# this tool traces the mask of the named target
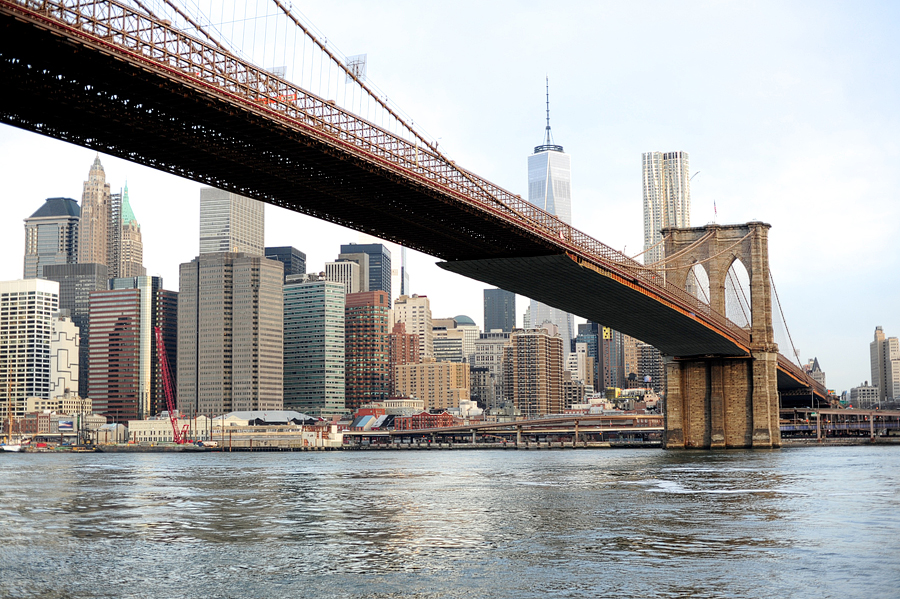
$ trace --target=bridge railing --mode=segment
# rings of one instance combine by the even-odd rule
[[[149,62],[161,68],[170,76],[177,75],[186,83],[201,84],[206,91],[221,94],[271,118],[283,121],[344,150],[357,153],[367,160],[397,169],[452,196],[458,201],[476,205],[558,248],[584,258],[602,268],[615,273],[637,288],[652,292],[719,329],[741,343],[749,344],[749,332],[715,311],[706,303],[667,281],[661,273],[649,271],[641,264],[560,220],[555,216],[514,194],[456,165],[432,146],[395,134],[287,81],[230,53],[221,46],[189,35],[162,20],[117,0],[0,0],[2,4],[17,6],[39,16],[53,20],[92,38],[95,43],[114,46],[138,60]]]

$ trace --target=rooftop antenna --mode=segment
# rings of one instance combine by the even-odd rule
[[[549,76],[545,76],[546,94],[546,136],[545,145],[551,145],[552,141],[550,122],[549,95]]]
[[[564,151],[562,146],[553,144],[550,122],[549,95],[549,76],[545,76],[546,92],[546,120],[545,137],[543,145],[535,147],[535,153],[546,151],[555,151],[562,152]]]

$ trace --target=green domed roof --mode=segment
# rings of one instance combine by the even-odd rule
[[[475,326],[476,324],[473,319],[465,315],[459,315],[454,317],[454,319],[457,323],[457,326],[464,325],[462,326],[468,325]]]

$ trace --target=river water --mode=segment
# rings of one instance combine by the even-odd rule
[[[80,598],[85,597],[419,597],[625,597],[794,598],[900,597],[900,447],[861,446],[793,448],[771,451],[684,452],[655,450],[453,451],[278,453],[0,455],[0,597]]]

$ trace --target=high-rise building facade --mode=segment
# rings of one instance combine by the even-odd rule
[[[91,292],[107,290],[108,284],[108,271],[105,264],[90,263],[82,264],[47,265],[44,269],[44,278],[58,282],[59,286],[59,310],[68,312],[79,331],[80,338],[78,363],[79,367],[78,386],[78,394],[82,397],[88,397],[88,373],[90,365],[89,348],[89,324],[90,296]]]
[[[285,277],[292,275],[298,275],[306,273],[306,254],[298,249],[291,246],[280,246],[276,247],[265,247],[265,257],[269,259],[281,261],[284,265],[284,273]]]
[[[37,397],[50,401],[51,381],[51,346],[53,334],[53,317],[58,312],[59,286],[57,282],[38,279],[21,280],[0,282],[0,388],[7,401],[0,403],[0,414],[5,419],[10,413],[15,417],[24,417],[26,398]]]
[[[495,330],[511,332],[516,323],[515,302],[515,294],[501,289],[484,289],[484,328],[486,333]]]
[[[900,342],[897,337],[886,337],[881,326],[877,326],[875,330],[874,339],[870,344],[870,360],[873,386],[878,388],[878,402],[889,402],[900,401]]]
[[[390,392],[390,379],[389,375],[390,353],[388,344],[389,304],[387,293],[383,291],[369,291],[347,295],[345,300],[345,404],[347,409],[354,411],[364,404],[388,399]]]
[[[178,298],[177,375],[179,409],[184,413],[201,414],[212,417],[233,411],[256,410],[280,410],[283,406],[283,291],[284,272],[282,263],[256,255],[240,253],[210,253],[200,255],[191,262],[180,265],[180,289]]]
[[[503,388],[508,400],[527,418],[533,418],[549,414],[558,414],[563,412],[563,357],[562,338],[557,335],[550,335],[546,329],[516,329],[511,333],[509,343],[503,347]]]
[[[50,390],[49,397],[53,399],[68,394],[74,394],[78,393],[79,371],[79,356],[80,338],[78,329],[68,314],[58,313],[52,318],[52,328],[50,366]]]
[[[456,330],[462,331],[463,335],[463,350],[464,358],[468,363],[472,364],[474,360],[475,348],[475,343],[479,338],[481,332],[479,328],[472,318],[465,315],[458,315],[453,318],[456,324]]]
[[[432,357],[422,362],[397,366],[395,375],[398,392],[404,396],[424,400],[426,410],[443,410],[459,407],[461,400],[470,400],[470,388],[469,365],[464,363],[436,362]]]
[[[48,198],[40,208],[25,220],[25,236],[24,279],[37,278],[44,278],[44,266],[52,264],[71,264],[77,262],[78,254],[78,228],[80,216],[80,208],[75,200],[68,198]]]
[[[394,322],[404,323],[407,333],[418,335],[419,340],[419,357],[423,360],[434,356],[433,345],[433,328],[430,301],[426,296],[415,295],[409,296],[400,296],[396,301],[394,307]]]
[[[111,197],[110,186],[106,181],[105,172],[98,155],[95,159],[89,171],[88,179],[84,182],[79,225],[78,244],[78,263],[96,263],[108,265],[109,227],[111,215]]]
[[[624,388],[627,375],[624,370],[624,351],[623,334],[615,330],[608,327],[602,327],[602,364],[603,378],[602,382],[603,388]]]
[[[643,171],[644,263],[649,264],[660,261],[663,257],[664,249],[661,244],[661,229],[669,227],[690,227],[690,185],[689,156],[687,152],[649,152],[643,154]]]
[[[250,256],[265,256],[264,236],[264,203],[237,194],[214,188],[202,188],[200,196],[200,254],[225,252],[234,253],[244,253]]]
[[[114,194],[114,198],[111,203],[113,208],[111,215],[109,251],[110,278],[132,278],[146,275],[146,270],[143,264],[143,250],[141,228],[135,216],[129,200],[127,184],[121,194]]]
[[[368,256],[368,287],[363,290],[372,291],[381,290],[386,292],[391,299],[392,281],[391,252],[385,245],[377,243],[361,244],[350,243],[339,246],[341,255],[363,253]]]
[[[146,287],[142,289],[116,289],[91,293],[90,334],[88,339],[90,367],[88,374],[88,395],[91,399],[93,412],[107,417],[108,421],[119,423],[150,417],[150,392],[152,365],[151,350],[153,341],[152,330],[149,326],[152,290]]]
[[[578,333],[576,339],[576,343],[585,343],[588,356],[593,360],[594,368],[594,376],[591,383],[596,392],[601,389],[602,371],[602,351],[601,347],[602,343],[602,327],[591,321],[578,325]]]
[[[396,386],[395,366],[413,363],[419,363],[419,339],[417,334],[408,334],[404,323],[396,322],[393,326],[388,338],[389,350],[389,389],[391,394],[398,393]]]
[[[366,290],[364,286],[368,282],[362,278],[360,264],[354,261],[338,259],[338,261],[325,263],[326,280],[339,283],[343,285],[345,294],[354,294]]]
[[[143,276],[147,273],[143,265],[143,251],[141,229],[130,204],[127,185],[123,192],[112,194],[102,165],[97,155],[89,171],[88,180],[84,182],[78,229],[78,264],[101,264],[107,267],[108,277],[113,278]]]
[[[461,363],[465,361],[464,345],[465,341],[464,336],[464,332],[455,328],[449,328],[445,326],[435,326],[432,328],[434,359],[439,362],[450,362]]]
[[[644,343],[640,343],[638,347],[639,355],[639,375],[644,387],[650,387],[658,394],[663,394],[666,386],[666,377],[665,364],[661,354],[654,346]]]
[[[493,330],[479,334],[479,338],[475,343],[475,355],[473,365],[477,368],[487,368],[487,376],[478,377],[478,382],[485,384],[484,388],[473,391],[488,408],[500,407],[506,399],[503,388],[503,370],[502,366],[503,354],[503,349],[509,341],[511,332]]]
[[[110,279],[110,289],[90,293],[90,315],[88,391],[94,411],[116,422],[147,418],[167,409],[160,361],[155,336],[155,328],[160,327],[170,369],[175,375],[176,355],[174,340],[177,324],[176,308],[177,293],[162,289],[161,277],[141,276]]]
[[[343,284],[325,280],[304,280],[305,276],[288,277],[284,287],[284,407],[317,417],[326,417],[346,413],[345,394],[345,296]]]

